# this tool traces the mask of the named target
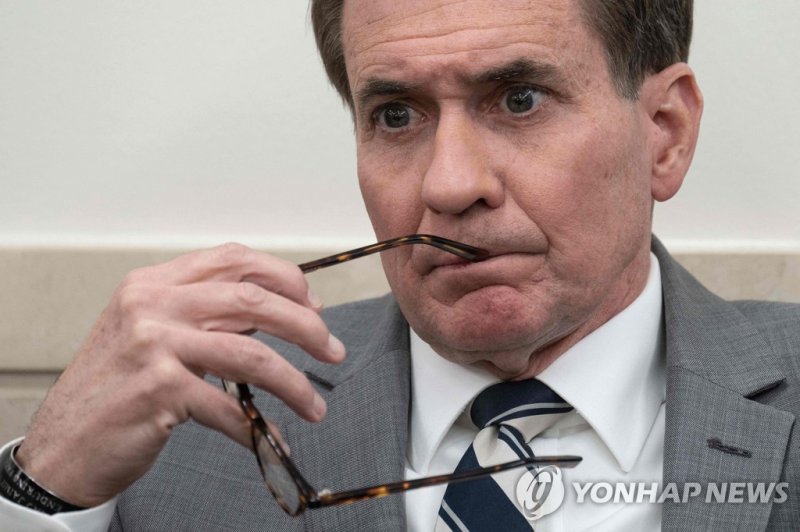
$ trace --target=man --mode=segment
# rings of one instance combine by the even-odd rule
[[[261,485],[252,455],[211,431],[184,422],[191,419],[249,447],[250,425],[236,400],[202,377],[208,374],[255,385],[271,394],[259,396],[259,408],[276,422],[303,474],[316,485],[344,489],[453,469],[477,431],[456,417],[481,389],[496,381],[539,378],[575,409],[528,443],[535,454],[574,453],[585,457],[570,479],[620,481],[786,483],[788,496],[784,502],[704,504],[703,498],[646,505],[581,505],[571,498],[563,509],[534,524],[537,530],[708,530],[792,530],[800,521],[797,500],[798,448],[793,419],[800,406],[797,359],[800,311],[797,306],[723,302],[704,290],[651,237],[652,203],[669,199],[679,190],[694,152],[703,102],[687,60],[691,24],[691,1],[539,0],[523,1],[315,0],[312,4],[316,35],[329,76],[352,110],[356,129],[359,183],[378,239],[427,232],[488,249],[490,259],[469,265],[426,247],[404,247],[381,255],[393,296],[332,310],[324,316],[297,267],[237,245],[196,252],[159,266],[133,271],[122,284],[75,359],[52,390],[15,455],[18,463],[37,483],[76,507],[91,508],[93,523],[125,529],[260,529],[293,530],[434,529],[446,487],[308,512],[298,519],[282,514]],[[53,523],[53,518],[4,505],[4,518],[18,526]],[[284,339],[267,346],[241,333],[253,328]],[[313,426],[288,414],[282,403],[306,420],[323,422]]]

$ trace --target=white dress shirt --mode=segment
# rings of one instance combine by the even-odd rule
[[[590,481],[619,482],[662,482],[665,386],[661,281],[657,258],[651,254],[650,272],[645,290],[631,305],[562,355],[538,377],[576,408],[533,441],[531,447],[536,455],[573,454],[583,456],[583,461],[576,469],[563,471],[566,491],[565,501],[558,510],[536,522],[536,531],[577,531],[660,530],[661,508],[656,504],[577,504],[571,483]],[[465,408],[479,392],[498,380],[487,372],[449,362],[438,355],[411,330],[412,388],[409,442],[407,452],[406,479],[452,472],[477,432],[465,413]],[[105,531],[113,515],[116,499],[94,508],[51,516],[16,505],[0,496],[0,528],[18,531]],[[409,532],[432,532],[446,485],[406,492],[405,501]]]
[[[661,280],[658,260],[652,253],[648,281],[642,293],[627,308],[587,336],[562,355],[537,377],[576,408],[532,441],[531,447],[535,455],[569,454],[583,456],[583,462],[574,469],[564,469],[565,501],[559,509],[535,522],[536,532],[579,531],[660,530],[661,506],[653,503],[578,504],[572,482],[661,482],[664,432],[665,373]],[[438,355],[411,330],[412,387],[410,428],[405,477],[414,478],[452,472],[478,432],[464,411],[478,393],[499,380],[485,371],[449,362]],[[407,492],[405,501],[409,532],[427,532],[433,530],[446,486],[436,486]]]

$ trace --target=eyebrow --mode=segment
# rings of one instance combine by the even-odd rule
[[[356,99],[358,106],[363,108],[369,100],[376,97],[383,96],[392,96],[406,94],[414,90],[416,85],[395,81],[373,78],[368,80],[356,93]]]
[[[469,78],[469,82],[478,84],[515,79],[523,79],[544,84],[556,84],[563,83],[563,79],[557,67],[551,64],[532,60],[524,58],[520,58],[481,73],[473,77]]]

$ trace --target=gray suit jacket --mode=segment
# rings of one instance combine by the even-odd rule
[[[800,530],[800,441],[794,419],[800,411],[800,306],[749,301],[728,303],[709,292],[671,258],[656,239],[652,245],[661,265],[664,300],[667,359],[667,392],[664,482],[789,482],[788,499],[784,504],[706,504],[696,498],[689,504],[664,503],[663,512],[664,531]],[[319,389],[329,404],[327,420],[316,426],[302,421],[265,393],[257,397],[260,408],[280,426],[297,464],[314,487],[342,490],[398,480],[403,477],[409,414],[409,328],[391,296],[330,309],[324,316],[332,331],[348,346],[348,360],[338,367],[321,364],[292,346],[271,340],[300,370],[308,370],[333,384],[333,390]],[[406,530],[402,495],[306,512],[300,518],[289,518],[280,510],[262,484],[253,455],[214,432],[190,423],[178,428],[154,467],[121,496],[112,530],[220,530],[335,531]],[[716,438],[726,445],[749,451],[748,457],[709,447],[708,440]]]

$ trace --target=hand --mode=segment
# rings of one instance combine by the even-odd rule
[[[35,417],[17,456],[21,466],[39,483],[75,505],[93,507],[117,495],[150,468],[175,426],[191,418],[250,448],[250,427],[237,401],[223,390],[202,380],[205,373],[252,384],[277,396],[305,420],[320,421],[325,415],[327,407],[305,376],[274,351],[241,331],[257,329],[296,344],[318,360],[335,363],[344,359],[345,349],[341,342],[332,336],[319,315],[321,304],[311,293],[301,271],[293,264],[237,244],[227,244],[216,248],[190,253],[163,264],[136,270],[126,276],[78,353],[51,390]]]

